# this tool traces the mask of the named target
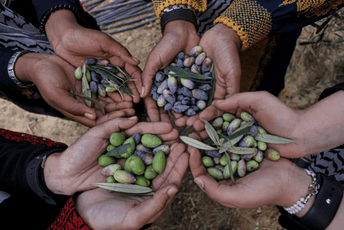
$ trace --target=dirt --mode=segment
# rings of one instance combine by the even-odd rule
[[[222,230],[226,229],[237,230],[257,229],[272,230],[284,229],[278,224],[279,213],[275,206],[265,206],[254,209],[236,209],[224,207],[218,203],[211,200],[201,191],[193,181],[192,175],[188,171],[176,196],[166,210],[149,229],[153,230],[172,229],[215,229]],[[285,79],[286,87],[279,96],[286,104],[295,109],[303,109],[309,107],[317,101],[320,93],[326,88],[343,81],[344,73],[344,48],[342,43],[335,43],[321,42],[311,45],[302,46],[298,44],[296,48]],[[84,134],[89,128],[75,122],[26,112],[8,101],[0,99],[0,128],[42,136],[70,145]],[[116,34],[112,37],[122,44],[135,56],[141,60],[140,67],[144,67],[149,52],[161,37],[159,22],[153,22],[140,28]],[[323,39],[335,41],[340,41],[343,34],[343,30],[335,30],[343,27],[343,20],[333,19],[332,24],[323,32],[325,35]],[[315,29],[312,25],[304,28],[299,41],[316,41]]]

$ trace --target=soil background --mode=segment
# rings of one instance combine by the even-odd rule
[[[292,108],[299,109],[304,109],[315,103],[323,89],[344,81],[344,53],[343,38],[344,20],[332,15],[326,27],[317,33],[317,26],[311,25],[304,28],[299,40],[285,78],[286,86],[279,98]],[[213,229],[222,230],[226,229],[235,230],[259,229],[270,230],[278,230],[283,229],[278,223],[279,213],[275,206],[265,206],[254,209],[237,209],[224,207],[208,198],[206,194],[201,191],[193,181],[192,174],[188,171],[178,192],[173,200],[166,210],[149,229],[153,230],[172,229]],[[83,135],[89,128],[75,122],[26,112],[8,101],[0,98],[0,128],[41,136],[70,145]],[[161,37],[160,26],[156,20],[139,28],[112,35],[115,39],[126,47],[135,56],[141,60],[140,67],[143,68],[149,53]],[[326,19],[316,22],[320,26]],[[299,44],[302,42],[311,43],[307,45]]]

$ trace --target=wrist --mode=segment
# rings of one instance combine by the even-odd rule
[[[52,154],[48,157],[47,158],[45,162],[44,171],[43,176],[44,174],[44,181],[46,186],[49,190],[55,194],[59,194],[70,195],[70,194],[65,193],[61,175],[62,177],[63,173],[60,169],[59,161],[61,154],[62,153],[55,153],[53,154]]]
[[[35,77],[36,73],[35,66],[38,61],[46,58],[48,54],[32,53],[26,53],[19,57],[16,62],[14,66],[14,71],[17,78],[22,82],[31,82],[35,83]]]
[[[67,29],[74,28],[78,26],[79,26],[77,19],[72,11],[67,9],[61,9],[51,13],[51,14],[45,25],[45,29],[47,37],[53,48],[60,39],[65,33]]]
[[[212,29],[214,31],[218,33],[224,34],[227,38],[231,38],[229,39],[235,44],[239,51],[240,49],[241,51],[242,43],[242,42],[238,34],[231,28],[221,23],[217,23]]]
[[[172,21],[166,24],[164,33],[176,33],[178,37],[179,36],[184,36],[190,34],[196,36],[198,36],[197,33],[195,26],[190,22],[182,20],[174,20],[176,21]]]
[[[284,207],[290,207],[292,206],[302,198],[307,196],[309,192],[309,186],[311,185],[312,181],[312,177],[307,174],[304,170],[300,168],[295,166],[295,167],[290,168],[290,170],[288,173],[288,177],[287,181],[289,181],[284,190],[285,192],[281,198],[281,199],[278,203],[277,201],[277,205]],[[300,215],[304,214],[304,209],[308,210],[311,207],[310,203],[307,202],[304,207],[301,211]],[[310,197],[313,198],[313,196]]]
[[[177,21],[179,23],[173,23],[172,25],[176,25],[176,28],[183,27],[188,27],[191,31],[195,31],[196,34],[197,32],[197,21],[195,13],[191,10],[187,9],[177,9],[170,11],[163,14],[160,21],[161,29],[163,35],[165,31],[168,24],[170,24],[168,27],[171,28],[171,22]]]

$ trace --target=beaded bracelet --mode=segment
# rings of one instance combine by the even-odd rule
[[[175,5],[167,7],[162,11],[161,16],[165,13],[175,10],[181,9],[190,10],[195,14],[196,14],[196,10],[192,7],[187,5]]]
[[[24,88],[28,88],[34,85],[33,83],[26,83],[20,82],[20,81],[16,76],[14,70],[14,68],[15,64],[19,57],[27,53],[30,53],[30,51],[21,50],[23,51],[19,51],[13,54],[9,61],[7,70],[8,72],[8,74],[12,81],[17,85]]]
[[[69,10],[73,12],[77,19],[80,18],[79,12],[78,11],[74,6],[67,4],[60,4],[58,5],[57,5],[48,10],[43,16],[40,23],[39,29],[41,33],[45,33],[45,25],[52,13],[53,13],[59,10],[65,9]]]
[[[310,170],[304,169],[305,172],[312,178],[312,182],[309,186],[308,191],[309,192],[305,197],[301,197],[299,201],[298,201],[293,205],[289,207],[284,207],[284,211],[285,210],[290,214],[295,214],[302,210],[308,202],[308,201],[311,197],[312,196],[317,194],[319,189],[320,189],[320,186],[316,178],[316,174]]]

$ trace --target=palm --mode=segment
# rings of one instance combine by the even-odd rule
[[[213,60],[216,79],[214,98],[214,101],[227,98],[234,94],[239,92],[240,88],[240,83],[241,69],[239,57],[239,51],[237,45],[232,41],[231,34],[226,33],[229,28],[221,24],[214,27],[206,32],[201,39],[199,44],[210,58]],[[216,107],[212,106],[206,109],[197,115],[190,118],[184,117],[176,121],[176,126],[193,126],[198,131],[204,130],[204,124],[200,118],[203,118],[208,121],[222,114],[222,112],[218,111]]]
[[[78,198],[77,202],[78,210],[90,226],[96,229],[139,229],[145,224],[154,222],[163,212],[172,199],[176,191],[174,190],[173,194],[168,194],[168,190],[179,188],[188,165],[188,154],[184,152],[185,150],[185,146],[181,144],[173,144],[171,147],[171,152],[168,158],[164,171],[155,178],[152,183],[152,187],[155,192],[155,196],[136,196],[109,192],[101,189],[95,189],[82,193]]]

